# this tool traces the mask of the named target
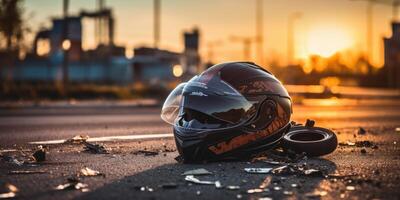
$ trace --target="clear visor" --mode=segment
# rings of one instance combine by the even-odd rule
[[[241,123],[251,118],[255,112],[254,103],[249,101],[232,87],[217,76],[215,76],[210,80],[205,81],[200,77],[196,76],[186,83],[183,83],[179,85],[170,93],[163,106],[161,114],[162,119],[168,123],[173,124],[178,124],[187,128],[196,129],[214,129],[230,127]]]

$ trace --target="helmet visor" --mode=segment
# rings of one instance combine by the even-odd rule
[[[182,97],[183,88],[185,87],[186,83],[181,83],[170,93],[163,105],[161,113],[161,118],[166,122],[173,125],[178,116]]]
[[[255,112],[254,104],[249,101],[232,87],[217,76],[215,76],[210,80],[204,81],[204,78],[196,76],[191,80],[181,86],[182,88],[177,87],[170,95],[167,99],[162,111],[162,118],[167,122],[173,124],[178,120],[180,120],[178,124],[186,128],[195,129],[217,129],[230,127],[241,123],[251,118]],[[177,95],[180,91],[181,95]]]

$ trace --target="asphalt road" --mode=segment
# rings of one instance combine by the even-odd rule
[[[207,199],[211,198],[232,199],[236,198],[255,199],[260,197],[283,198],[310,198],[310,193],[323,192],[322,198],[331,199],[345,198],[364,199],[380,198],[385,199],[398,199],[400,195],[400,133],[395,130],[400,124],[400,104],[396,102],[387,103],[356,101],[346,105],[327,103],[310,102],[306,105],[295,105],[292,120],[302,123],[308,118],[316,120],[317,125],[333,129],[338,135],[339,142],[368,140],[374,142],[378,149],[365,147],[366,153],[360,152],[363,147],[341,146],[332,154],[319,159],[309,159],[308,164],[329,174],[337,173],[344,177],[352,174],[351,178],[302,177],[297,175],[269,175],[273,180],[268,191],[249,195],[246,190],[257,188],[267,175],[263,174],[248,174],[243,171],[243,167],[275,167],[261,162],[242,162],[214,163],[198,165],[179,164],[174,159],[177,155],[172,139],[137,141],[106,142],[106,145],[111,148],[111,154],[93,154],[82,152],[82,145],[48,145],[47,161],[36,166],[23,165],[19,166],[0,160],[0,183],[12,183],[20,189],[16,196],[23,199],[109,199],[113,198],[124,199],[183,199],[192,198]],[[123,106],[75,106],[4,108],[0,110],[0,150],[21,148],[25,151],[2,153],[8,155],[13,155],[20,159],[26,159],[36,146],[27,144],[27,142],[70,138],[75,135],[84,134],[92,137],[125,135],[171,133],[171,127],[160,120],[158,107],[138,107],[125,105]],[[55,191],[53,187],[66,182],[68,177],[76,176],[80,169],[85,166],[98,170],[106,176],[90,177],[80,177],[81,182],[88,184],[90,191],[86,192],[76,191]],[[198,178],[206,180],[219,180],[224,186],[231,185],[240,186],[239,190],[217,189],[213,186],[188,184],[181,175],[186,169],[205,168],[214,174]],[[43,170],[44,174],[14,175],[8,174],[14,170]],[[160,152],[157,156],[150,156],[134,153],[138,150],[150,150]],[[355,134],[360,126],[368,130],[366,135]],[[171,189],[166,189],[161,186],[170,183],[176,185]],[[294,183],[302,186],[294,188],[290,186]],[[355,186],[354,190],[350,190],[347,186]]]

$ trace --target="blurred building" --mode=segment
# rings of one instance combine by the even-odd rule
[[[201,67],[200,62],[201,62],[199,52],[199,46],[200,34],[198,29],[195,27],[192,31],[184,32],[183,37],[184,35],[184,50],[183,55],[184,61],[183,59],[183,64],[190,75],[203,71],[204,70],[199,67]]]
[[[385,71],[387,75],[387,82],[388,80],[387,86],[389,87],[396,88],[400,88],[400,23],[396,22],[392,22],[392,36],[389,38],[384,38],[384,63]]]
[[[66,18],[53,18],[51,27],[42,30],[37,33],[33,42],[32,52],[28,54],[24,60],[17,60],[12,67],[7,67],[0,69],[0,78],[11,75],[13,80],[19,82],[48,82],[61,81],[63,78],[63,65],[66,63],[64,57],[67,56],[67,63],[68,81],[72,83],[94,83],[117,84],[126,85],[134,83],[140,83],[145,86],[168,87],[174,87],[178,82],[190,78],[199,71],[200,64],[199,45],[199,39],[200,35],[198,29],[183,33],[184,43],[184,48],[183,52],[174,52],[157,48],[141,47],[135,48],[133,54],[127,55],[127,48],[114,45],[114,21],[112,9],[103,9],[91,12],[83,11],[75,16],[70,16]],[[84,33],[86,27],[84,21],[91,20],[95,23],[94,31],[89,36]],[[83,45],[88,36],[96,42],[93,49],[83,50]]]

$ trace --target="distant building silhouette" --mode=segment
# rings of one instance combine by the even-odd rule
[[[199,52],[199,48],[200,34],[198,29],[194,28],[192,31],[184,32],[183,37],[184,35],[184,53],[183,51],[184,59],[183,64],[186,69],[188,70],[189,74],[195,74],[203,70],[201,69],[200,68],[200,61],[201,63]]]
[[[396,22],[392,22],[392,36],[389,38],[384,38],[384,60],[385,64],[384,65],[387,76],[387,86],[389,87],[396,88],[400,88],[400,23]]]

